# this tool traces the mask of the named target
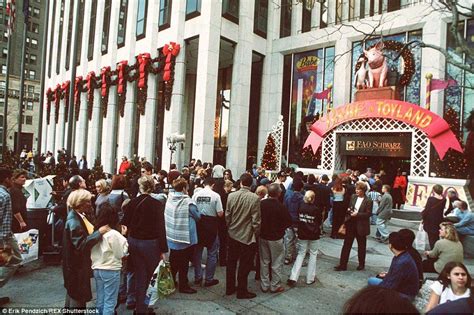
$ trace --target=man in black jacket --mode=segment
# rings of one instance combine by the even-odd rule
[[[268,292],[269,289],[273,293],[285,291],[281,284],[281,277],[284,255],[285,255],[283,238],[286,228],[290,227],[292,223],[290,215],[288,211],[278,199],[281,193],[280,184],[275,183],[268,186],[268,192],[269,198],[262,200],[260,205],[261,211],[261,231],[259,243],[260,259],[260,266],[261,288],[262,292]],[[269,264],[272,270],[270,285]]]

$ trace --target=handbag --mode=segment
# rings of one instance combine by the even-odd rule
[[[424,251],[429,249],[429,244],[428,235],[423,229],[423,223],[420,223],[418,230],[416,234],[415,243],[415,249],[420,251]]]

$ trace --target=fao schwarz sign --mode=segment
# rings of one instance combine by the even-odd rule
[[[407,157],[410,157],[411,153],[411,135],[408,133],[397,136],[391,135],[382,135],[378,134],[370,135],[341,135],[339,139],[339,153],[342,155],[367,156]]]

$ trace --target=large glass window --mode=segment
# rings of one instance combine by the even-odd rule
[[[239,21],[239,0],[225,0],[223,1],[222,12],[222,16],[236,23],[240,22]]]
[[[268,9],[268,0],[256,0],[255,2],[254,19],[254,33],[263,37],[266,38],[267,31]]]
[[[94,38],[96,25],[97,5],[97,0],[92,0],[91,8],[90,25],[89,31],[88,48],[88,60],[90,60],[93,58],[94,46]]]
[[[414,71],[411,79],[407,86],[401,87],[398,85],[400,77],[409,69],[405,69],[405,62],[401,56],[397,61],[395,58],[399,53],[398,51],[388,49],[384,49],[384,54],[385,54],[389,70],[389,81],[391,77],[395,81],[394,84],[388,84],[397,86],[399,94],[401,100],[416,104],[420,104],[420,91],[421,69],[421,49],[415,45],[410,48],[412,54],[414,59]],[[422,40],[422,34],[421,30],[417,30],[410,32],[384,36],[384,41],[390,41],[390,40],[402,43],[405,43],[416,40]],[[359,41],[353,43],[352,54],[352,69],[355,69],[357,62],[363,55],[363,43]],[[355,75],[352,75],[352,82],[351,86],[352,92],[352,96],[351,100],[355,100],[355,94],[356,90],[355,85]],[[365,42],[365,49],[367,49],[375,44],[380,39],[373,39]]]
[[[64,0],[61,0],[60,18],[59,23],[59,34],[56,59],[56,73],[59,74],[61,57],[60,59],[61,54],[62,40],[64,14],[64,10],[65,2]]]
[[[127,18],[128,6],[128,0],[120,0],[119,20],[118,23],[117,43],[118,47],[122,47],[125,43],[126,33]]]
[[[336,8],[335,23],[338,24],[342,23],[343,15],[343,0],[336,0],[335,2]]]
[[[315,98],[314,93],[324,91],[334,80],[334,65],[335,51],[334,47],[328,47],[293,55],[293,63],[292,76],[290,71],[285,72],[283,80],[287,87],[292,81],[290,94],[291,102],[288,108],[289,112],[284,114],[289,121],[289,127],[287,147],[288,161],[291,164],[295,164],[299,167],[303,167],[316,168],[320,161],[320,152],[313,154],[310,148],[303,149],[303,146],[309,134],[309,129],[312,123],[319,119],[321,114],[327,112],[329,103],[327,99],[321,100]]]
[[[172,0],[160,0],[159,15],[159,30],[162,30],[169,27],[170,25],[171,14],[171,10]]]
[[[283,0],[281,1],[280,12],[280,38],[286,37],[291,35],[291,12],[292,4],[293,6],[292,0]]]
[[[311,8],[308,8],[306,4],[306,1],[308,0],[304,0],[303,4],[302,21],[302,33],[311,31]]]
[[[108,49],[109,33],[110,25],[111,5],[111,0],[106,0],[105,2],[104,15],[103,20],[102,41],[101,50],[102,54],[106,54]]]
[[[77,47],[76,64],[78,65],[80,64],[82,47],[83,28],[84,22],[83,23],[84,9],[84,0],[80,0],[79,3],[79,14],[78,19],[79,17],[78,24]]]
[[[70,4],[69,12],[68,25],[67,41],[66,54],[66,62],[65,66],[66,70],[68,70],[70,66],[70,61],[71,43],[72,35],[73,21],[73,17],[75,1],[71,1]]]
[[[190,19],[192,18],[200,15],[201,7],[201,0],[186,0],[186,19]]]
[[[138,3],[137,17],[136,32],[136,36],[137,40],[145,37],[146,31],[146,26],[147,6],[147,0],[139,0]]]

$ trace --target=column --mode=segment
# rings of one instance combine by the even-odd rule
[[[50,119],[48,134],[47,146],[47,150],[53,152],[54,154],[55,150],[56,129],[54,102],[51,102]]]
[[[100,155],[101,137],[101,130],[102,116],[101,103],[100,90],[95,88],[94,93],[94,98],[92,112],[92,118],[89,125],[87,139],[88,144],[87,149],[87,159],[90,165],[94,165],[95,159]]]
[[[303,4],[301,3],[291,3],[292,8],[291,13],[291,35],[293,36],[299,34],[301,34],[302,30],[302,24]]]
[[[248,129],[250,90],[252,66],[252,41],[248,34],[253,31],[253,22],[254,2],[248,2],[247,5],[240,7],[239,20],[239,33],[238,42],[235,49],[232,77],[231,93],[230,112],[228,142],[227,163],[226,167],[232,169],[238,175],[245,171],[247,156]]]
[[[135,116],[136,112],[135,95],[135,83],[127,82],[127,89],[126,96],[124,113],[124,117],[119,118],[118,148],[117,153],[118,156],[117,163],[121,163],[120,157],[125,156],[129,159],[133,158],[133,151],[135,135]]]
[[[80,102],[79,117],[76,125],[75,136],[75,149],[74,151],[79,160],[82,155],[86,155],[87,151],[87,145],[88,123],[89,123],[87,111],[87,93],[80,93]]]
[[[41,152],[38,153],[42,153],[47,151],[48,126],[47,123],[47,111],[46,107],[47,101],[45,96],[44,96],[43,105],[44,103],[43,108],[39,109],[42,111],[43,111],[42,122],[42,128],[38,131],[42,133],[41,141]]]
[[[352,48],[352,44],[350,40],[344,37],[336,41],[335,48],[335,55],[340,56],[334,66],[334,85],[335,93],[333,93],[333,103],[335,107],[342,105],[350,100],[351,86],[351,79],[353,74],[351,72],[351,67],[346,66],[351,64],[351,54],[346,52],[350,52]]]
[[[109,92],[108,104],[107,109],[107,117],[103,119],[103,126],[101,156],[103,168],[105,173],[115,174],[115,165],[116,155],[115,155],[117,143],[116,144],[118,126],[117,121],[118,112],[117,107],[117,99],[116,86],[111,86]]]
[[[56,152],[64,147],[65,129],[65,101],[61,99],[59,106],[59,111],[57,127],[56,133],[55,148],[54,152]]]
[[[204,161],[213,161],[214,142],[213,129],[215,118],[215,110],[219,60],[221,15],[222,5],[220,1],[213,0],[202,3],[202,10],[201,19],[207,22],[202,25],[209,23],[209,27],[200,32],[198,53],[197,72],[196,95],[194,117],[193,140],[193,157]]]
[[[157,93],[157,75],[152,74],[148,74],[148,78],[147,97],[145,107],[145,114],[140,116],[139,144],[138,145],[138,155],[141,157],[146,157],[146,160],[153,164],[154,164],[155,152],[155,135],[156,121],[157,99],[156,95]]]

